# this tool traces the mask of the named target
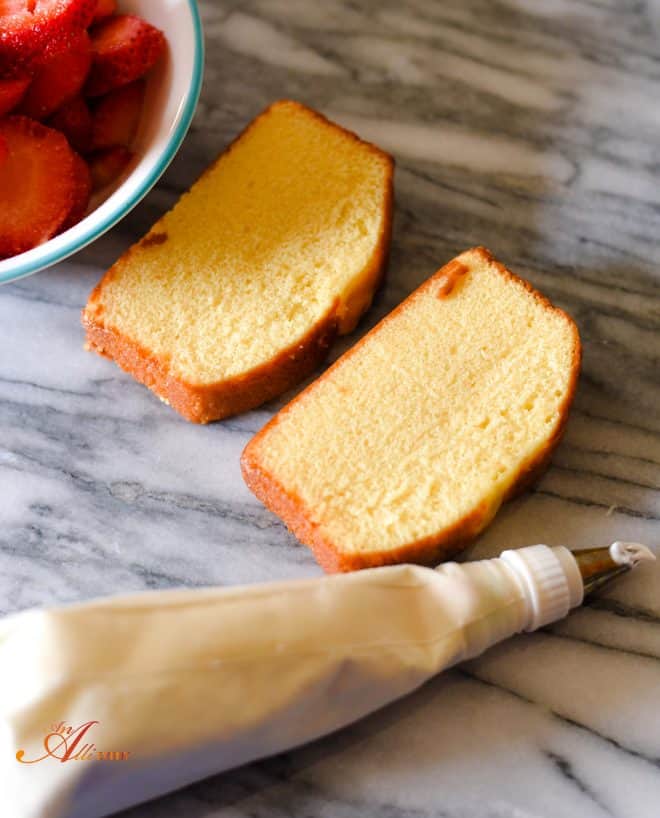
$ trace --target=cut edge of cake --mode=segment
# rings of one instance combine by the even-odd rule
[[[242,475],[248,487],[265,506],[283,520],[287,527],[300,541],[311,549],[318,563],[328,573],[345,572],[407,562],[433,566],[455,556],[476,538],[489,524],[503,503],[516,497],[531,487],[541,476],[549,465],[553,453],[563,436],[576,390],[581,366],[582,348],[578,329],[573,319],[524,279],[511,272],[484,247],[475,247],[448,262],[421,285],[365,335],[318,378],[275,415],[247,444],[241,458]],[[332,377],[333,370],[342,365],[386,323],[408,308],[418,293],[443,278],[449,293],[460,275],[460,257],[470,253],[477,253],[501,275],[527,290],[544,309],[553,311],[567,323],[573,336],[573,348],[569,384],[559,410],[559,419],[545,445],[522,465],[517,476],[502,494],[483,501],[465,516],[446,529],[396,548],[363,552],[347,552],[326,537],[303,500],[280,483],[274,475],[262,467],[259,458],[259,446],[269,429],[320,381]]]
[[[198,177],[197,182],[213,169],[262,119],[279,106],[291,106],[315,118],[325,126],[366,148],[386,164],[382,225],[371,257],[361,273],[355,276],[354,285],[342,305],[338,298],[324,316],[300,339],[280,351],[268,361],[240,375],[208,384],[194,384],[172,373],[167,360],[149,350],[114,327],[104,325],[101,299],[104,286],[122,265],[127,263],[136,249],[162,243],[161,217],[143,238],[130,247],[105,274],[94,288],[82,313],[82,323],[85,330],[85,348],[113,360],[118,366],[150,389],[165,403],[173,408],[189,421],[202,424],[234,415],[256,407],[282,394],[307,378],[326,357],[336,337],[353,331],[362,316],[370,306],[374,295],[382,283],[387,266],[392,232],[394,159],[390,154],[303,104],[292,100],[282,99],[274,102],[252,120]]]

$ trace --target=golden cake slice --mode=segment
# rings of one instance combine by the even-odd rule
[[[326,571],[344,571],[406,561],[434,564],[457,553],[490,522],[502,502],[525,488],[540,474],[562,434],[576,386],[581,356],[579,335],[573,319],[497,262],[483,247],[467,251],[441,269],[279,413],[246,447],[241,462],[247,486],[310,548]]]
[[[297,102],[280,101],[258,116],[166,215],[109,270],[93,292],[83,313],[88,347],[111,358],[191,421],[203,423],[252,408],[288,389],[307,376],[326,354],[335,335],[351,331],[370,303],[384,268],[391,234],[393,160],[388,155]]]

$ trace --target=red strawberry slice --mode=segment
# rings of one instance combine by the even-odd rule
[[[0,137],[6,141],[8,155],[0,167],[0,258],[7,257],[23,252],[51,238],[65,221],[74,204],[76,184],[75,155],[62,134],[26,117],[10,116],[0,120]]]
[[[0,80],[0,116],[3,116],[13,110],[20,101],[30,83],[30,77],[20,79]]]
[[[0,78],[15,78],[32,72],[42,59],[67,48],[71,40],[90,24],[96,7],[96,0],[0,0]]]
[[[59,108],[48,121],[48,125],[63,133],[67,138],[72,148],[79,153],[85,154],[91,150],[92,140],[92,116],[88,106],[81,96],[77,96]]]
[[[135,137],[139,123],[145,92],[145,85],[144,80],[138,80],[115,90],[102,97],[94,108],[92,146],[94,150],[117,146],[130,147]]]
[[[34,5],[26,0],[3,0],[0,3],[0,14],[4,15],[8,15],[21,13],[29,9],[29,6]]]
[[[94,52],[92,67],[85,91],[90,96],[100,96],[114,89],[127,84],[143,76],[157,61],[165,51],[166,41],[161,31],[140,18],[132,15],[117,15],[95,26],[91,32],[93,54]]]
[[[88,207],[92,190],[92,183],[90,171],[88,165],[78,154],[74,154],[74,180],[73,203],[70,211],[63,224],[58,232],[63,232],[78,223],[84,216]]]
[[[103,150],[93,154],[89,158],[89,166],[91,174],[93,190],[98,191],[114,182],[124,171],[133,158],[134,154],[127,148],[120,146]]]
[[[117,10],[117,4],[116,0],[97,0],[97,3],[93,18],[93,23],[99,22],[99,21],[115,14]]]
[[[77,95],[86,79],[90,69],[92,57],[90,37],[83,30],[73,38],[68,49],[45,59],[35,75],[20,105],[20,113],[36,119],[43,119]]]

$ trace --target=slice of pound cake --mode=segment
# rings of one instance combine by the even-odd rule
[[[252,408],[288,389],[307,376],[325,356],[335,335],[351,331],[370,303],[383,271],[391,234],[393,160],[388,155],[297,102],[281,101],[271,106],[252,123],[163,218],[109,270],[93,292],[83,313],[88,347],[111,358],[191,421],[203,423]]]
[[[467,251],[442,268],[277,415],[246,447],[241,462],[247,486],[310,548],[326,571],[345,571],[405,561],[433,564],[455,555],[490,522],[502,502],[527,487],[542,472],[563,432],[579,373],[581,350],[577,328],[571,318],[498,262],[483,247]]]

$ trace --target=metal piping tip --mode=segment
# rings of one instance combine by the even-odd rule
[[[598,590],[615,578],[629,571],[641,562],[653,561],[657,558],[648,547],[642,544],[617,541],[608,547],[572,551],[584,583],[584,594],[586,595]]]

